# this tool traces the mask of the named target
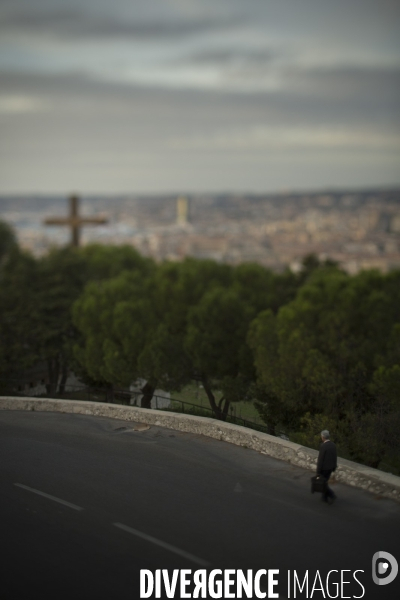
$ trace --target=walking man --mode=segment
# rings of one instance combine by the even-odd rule
[[[317,465],[317,475],[321,475],[328,482],[332,472],[336,471],[337,465],[337,455],[336,446],[330,439],[330,435],[328,430],[323,430],[321,433],[322,442],[320,447]],[[332,504],[336,498],[336,496],[327,483],[325,491],[322,496],[322,501]]]

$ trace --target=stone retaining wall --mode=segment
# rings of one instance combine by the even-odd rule
[[[12,397],[0,397],[0,410],[46,411],[100,416],[143,423],[191,433],[200,434],[244,447],[250,448],[267,455],[313,471],[315,470],[318,455],[317,451],[286,440],[240,426],[223,422],[210,418],[170,412],[96,402]],[[338,458],[338,470],[334,473],[336,480],[400,502],[400,477],[399,477],[340,458]]]

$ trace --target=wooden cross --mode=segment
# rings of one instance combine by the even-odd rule
[[[96,225],[108,223],[108,220],[104,217],[80,217],[78,213],[78,208],[79,198],[74,195],[70,197],[70,216],[65,218],[59,217],[54,217],[48,218],[43,222],[47,225],[56,225],[63,226],[68,225],[71,229],[71,245],[78,248],[79,244],[80,230],[85,225]]]

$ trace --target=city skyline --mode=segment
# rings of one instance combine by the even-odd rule
[[[78,207],[83,226],[80,237],[83,245],[91,243],[134,246],[142,255],[151,257],[159,262],[166,260],[178,261],[190,256],[199,259],[208,259],[231,264],[254,262],[278,271],[289,266],[294,271],[300,270],[303,258],[313,253],[321,260],[332,259],[351,274],[364,269],[376,268],[386,272],[400,267],[400,190],[366,190],[296,194],[244,195],[234,194],[176,196],[172,195],[146,196],[84,196]],[[39,256],[48,252],[51,248],[71,244],[71,225],[66,198],[37,196],[0,196],[0,217],[12,226],[22,247]],[[90,223],[95,223],[97,227],[85,227]]]

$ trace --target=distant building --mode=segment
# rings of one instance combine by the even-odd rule
[[[189,218],[189,206],[188,199],[182,196],[177,198],[177,202],[176,207],[177,207],[176,220],[178,226],[184,226],[188,224]]]
[[[400,189],[303,193],[242,195],[236,194],[196,194],[191,191],[190,196],[167,194],[148,196],[85,197],[85,213],[98,215],[100,209],[107,210],[112,206],[114,217],[110,226],[86,228],[83,243],[90,241],[105,244],[131,244],[140,252],[157,260],[180,260],[187,256],[204,259],[208,258],[227,263],[255,262],[277,271],[282,271],[289,265],[298,270],[303,257],[311,253],[334,260],[351,273],[374,267],[385,271],[400,267]],[[40,257],[54,244],[58,246],[68,243],[62,230],[41,226],[49,214],[56,214],[55,219],[66,221],[58,216],[63,214],[65,197],[39,197],[33,196],[9,197],[0,195],[0,217],[15,227],[20,245]],[[83,226],[89,223],[74,213],[67,218],[68,224]]]

